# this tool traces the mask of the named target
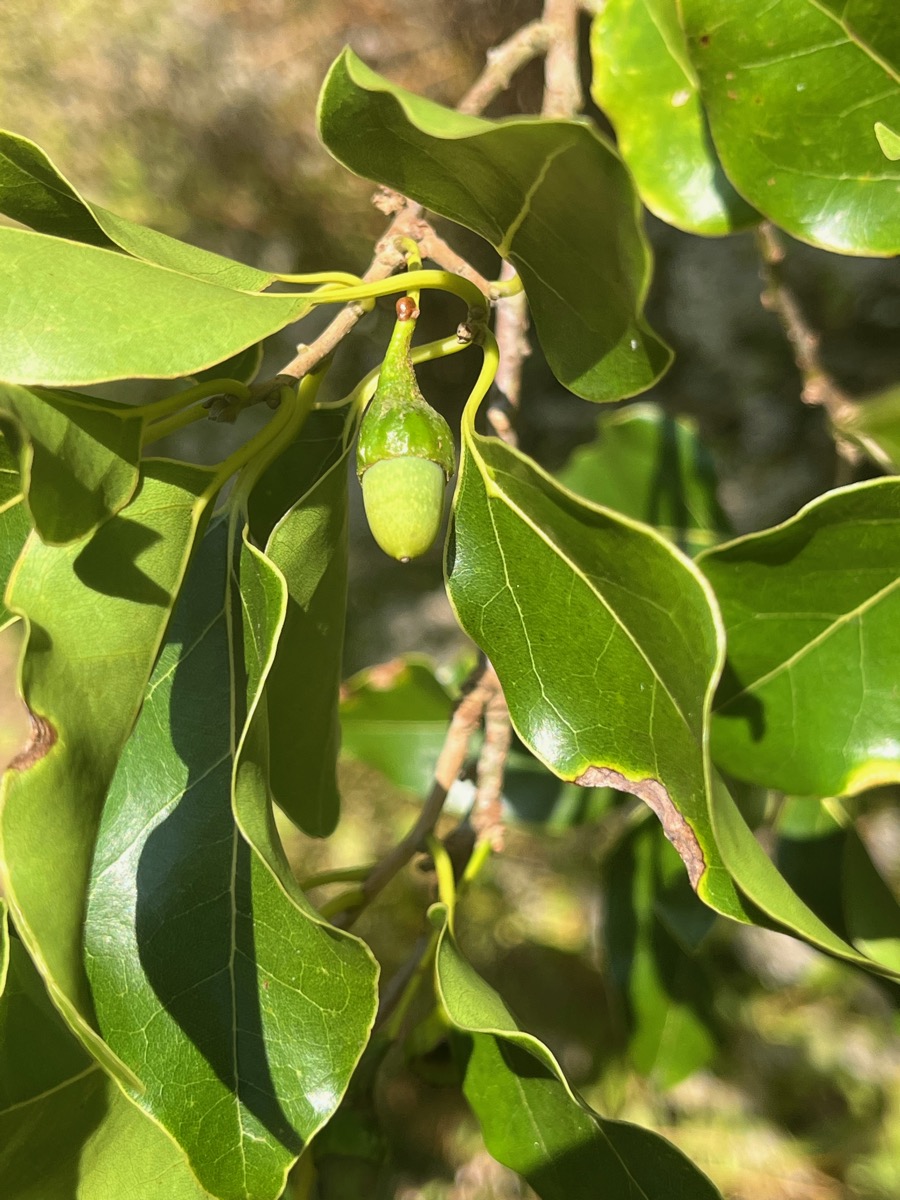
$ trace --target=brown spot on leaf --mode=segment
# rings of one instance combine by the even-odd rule
[[[660,820],[666,837],[673,845],[685,864],[691,884],[695,889],[706,867],[702,851],[693,830],[672,802],[668,792],[658,780],[651,778],[635,781],[610,768],[591,766],[574,781],[580,786],[591,787],[610,787],[635,795],[646,803]]]
[[[698,39],[700,46],[707,47],[710,43],[711,37],[707,34],[702,34]]]
[[[31,724],[31,737],[28,745],[13,758],[7,769],[23,771],[31,767],[45,756],[57,741],[57,732],[51,723],[44,718],[33,713],[29,712]]]

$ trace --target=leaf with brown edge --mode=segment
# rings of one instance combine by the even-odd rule
[[[724,916],[789,931],[830,953],[885,975],[891,970],[859,953],[808,908],[765,854],[724,785],[711,769],[707,747],[711,703],[723,660],[722,624],[712,591],[697,567],[648,526],[577,499],[516,450],[474,432],[475,401],[469,404],[463,422],[463,454],[447,556],[447,590],[463,628],[490,658],[502,683],[515,729],[536,756],[563,779],[617,787],[641,797],[659,816],[667,836],[680,853],[699,898]]]

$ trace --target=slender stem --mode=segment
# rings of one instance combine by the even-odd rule
[[[408,959],[385,986],[381,997],[375,1028],[383,1031],[388,1038],[395,1040],[399,1037],[409,1008],[433,965],[439,937],[439,931],[435,930],[428,934],[422,935],[417,941]]]
[[[172,394],[150,404],[141,407],[141,413],[146,423],[157,421],[207,398],[222,395],[230,395],[245,403],[249,401],[250,389],[246,384],[233,379],[223,378],[203,382],[193,387]]]
[[[348,406],[357,406],[360,412],[364,411],[376,389],[381,370],[381,364],[368,373],[354,388],[349,394],[339,400],[320,403],[314,406],[320,410],[334,409]],[[436,360],[459,352],[468,348],[471,343],[454,335],[447,338],[436,340],[411,349],[411,359],[414,365]]]
[[[466,303],[470,309],[484,309],[485,298],[482,292],[468,280],[443,270],[419,270],[373,282],[368,282],[334,291],[323,289],[309,294],[309,300],[312,305],[339,303],[355,300],[373,300],[378,297],[421,289],[440,290],[456,295]]]
[[[486,842],[498,851],[502,849],[504,829],[502,814],[502,794],[505,771],[511,743],[511,726],[509,712],[499,680],[491,666],[484,679],[493,686],[491,694],[485,706],[484,719],[485,734],[476,769],[477,788],[472,821],[479,843]]]
[[[303,879],[299,885],[303,891],[308,891],[318,887],[336,883],[355,882],[361,882],[368,876],[373,868],[373,864],[363,865],[363,866],[335,868],[314,873]]]
[[[352,914],[354,920],[357,912],[365,903],[365,895],[362,887],[358,887],[349,890],[323,903],[319,908],[320,915],[329,920],[340,914]],[[340,921],[333,921],[337,925],[341,925]]]
[[[775,228],[768,220],[759,225],[756,234],[766,285],[762,298],[763,305],[776,313],[793,352],[794,359],[802,380],[801,400],[806,404],[823,408],[831,421],[837,453],[842,464],[838,475],[850,474],[848,469],[856,464],[859,458],[859,450],[839,435],[838,428],[852,416],[855,410],[855,403],[840,387],[822,363],[819,352],[820,336],[809,324],[793,291],[786,280],[783,267],[786,252]]]
[[[521,289],[521,280],[510,263],[504,262],[501,283],[509,289],[498,302],[496,308],[495,329],[499,352],[499,362],[495,380],[498,398],[487,407],[487,417],[495,434],[508,444],[515,445],[517,441],[514,420],[520,401],[524,360],[532,352],[528,338],[529,317],[527,300]],[[518,286],[514,292],[511,286],[514,281]]]
[[[319,284],[357,286],[363,282],[361,277],[348,272],[332,271],[300,274],[276,274],[273,278],[281,282],[296,284]]]
[[[208,418],[209,414],[207,410],[199,405],[182,410],[165,419],[156,421],[149,425],[144,427],[141,443],[142,449],[199,420]]]
[[[422,847],[438,821],[449,790],[458,777],[468,755],[470,741],[478,729],[490,692],[484,685],[482,677],[486,668],[480,667],[471,678],[453,714],[435,769],[431,789],[413,826],[400,842],[380,860],[362,885],[363,904],[334,923],[344,928],[352,924],[362,907],[370,903]]]

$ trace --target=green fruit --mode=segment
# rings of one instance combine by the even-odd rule
[[[357,469],[362,485],[365,508],[370,529],[380,547],[390,556],[405,561],[422,554],[432,545],[440,528],[446,483],[456,467],[452,435],[446,420],[429,405],[420,392],[409,352],[415,318],[398,319],[381,370],[378,387],[362,421],[357,448]]]
[[[381,460],[367,470],[362,478],[363,499],[370,529],[378,545],[390,556],[404,562],[424,554],[434,542],[440,528],[446,479],[440,466],[432,461],[415,456]]]

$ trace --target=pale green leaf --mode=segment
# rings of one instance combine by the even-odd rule
[[[737,194],[723,172],[711,140],[693,68],[688,61],[686,41],[678,21],[676,0],[606,0],[591,24],[592,96],[616,129],[618,148],[634,177],[643,202],[662,220],[694,233],[720,235],[754,224],[760,215]]]
[[[196,538],[215,495],[212,472],[183,464],[151,460],[144,465],[140,488],[132,503],[89,537],[62,547],[46,546],[32,533],[12,575],[5,600],[10,609],[25,618],[28,632],[21,668],[20,688],[33,717],[33,743],[4,775],[0,816],[0,853],[4,887],[19,932],[48,985],[51,997],[71,1026],[112,1074],[127,1080],[130,1073],[97,1035],[82,954],[84,908],[100,812],[123,745],[135,722]]]
[[[28,139],[6,131],[0,131],[0,212],[39,232],[107,248],[117,246],[137,258],[200,278],[223,287],[252,291],[262,290],[272,282],[272,275],[188,244],[121,217],[85,200],[39,147]]]
[[[0,228],[0,272],[4,280],[4,301],[0,315],[0,378],[13,383],[65,386],[132,377],[174,378],[195,374],[226,359],[305,315],[309,303],[297,294],[256,294],[232,290],[105,249],[18,229]]]
[[[900,135],[883,123],[876,120],[874,127],[874,132],[879,145],[886,158],[893,162],[900,160]]]

